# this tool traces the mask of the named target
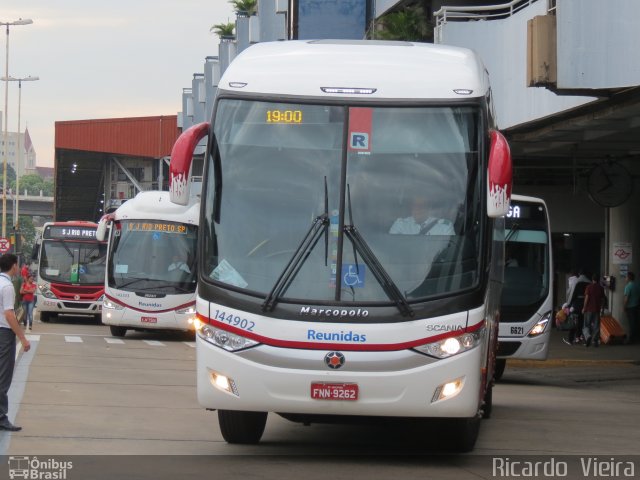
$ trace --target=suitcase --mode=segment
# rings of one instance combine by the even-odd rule
[[[618,344],[623,343],[626,335],[623,329],[616,319],[611,316],[601,316],[600,332],[601,342],[604,344]]]

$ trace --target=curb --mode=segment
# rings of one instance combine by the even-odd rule
[[[618,360],[606,359],[549,359],[545,361],[533,360],[527,360],[512,359],[508,360],[509,368],[550,368],[561,367],[584,366],[640,366],[640,360],[632,359],[622,359]]]

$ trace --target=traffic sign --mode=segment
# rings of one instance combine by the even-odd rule
[[[6,253],[10,250],[11,246],[9,239],[2,237],[0,237],[0,253]]]

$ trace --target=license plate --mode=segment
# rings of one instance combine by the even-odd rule
[[[311,383],[311,399],[328,400],[339,400],[354,401],[358,399],[358,385],[351,383]]]
[[[141,322],[144,323],[157,323],[157,318],[155,317],[141,317]]]

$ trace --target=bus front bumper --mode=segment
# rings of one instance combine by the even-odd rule
[[[36,307],[41,312],[48,312],[60,314],[81,315],[100,315],[102,307],[102,301],[74,301],[48,298],[41,295],[37,295]]]
[[[481,368],[482,350],[477,348],[443,360],[436,360],[411,350],[395,352],[340,352],[345,358],[344,368],[332,370],[326,365],[326,356],[332,353],[325,350],[304,350],[273,347],[262,345],[240,352],[232,353],[210,344],[197,336],[197,391],[200,404],[209,409],[216,409],[328,415],[404,417],[474,417],[479,411],[482,375]],[[314,398],[327,385],[346,385],[350,392],[357,390],[357,400]],[[455,384],[459,390],[452,395],[443,399],[438,393],[447,384]]]
[[[141,312],[127,308],[119,309],[105,308],[102,311],[102,323],[108,325],[119,326],[134,329],[147,329],[170,330],[188,331],[194,329],[193,322],[196,314],[190,313],[181,314],[174,311],[162,312]]]

